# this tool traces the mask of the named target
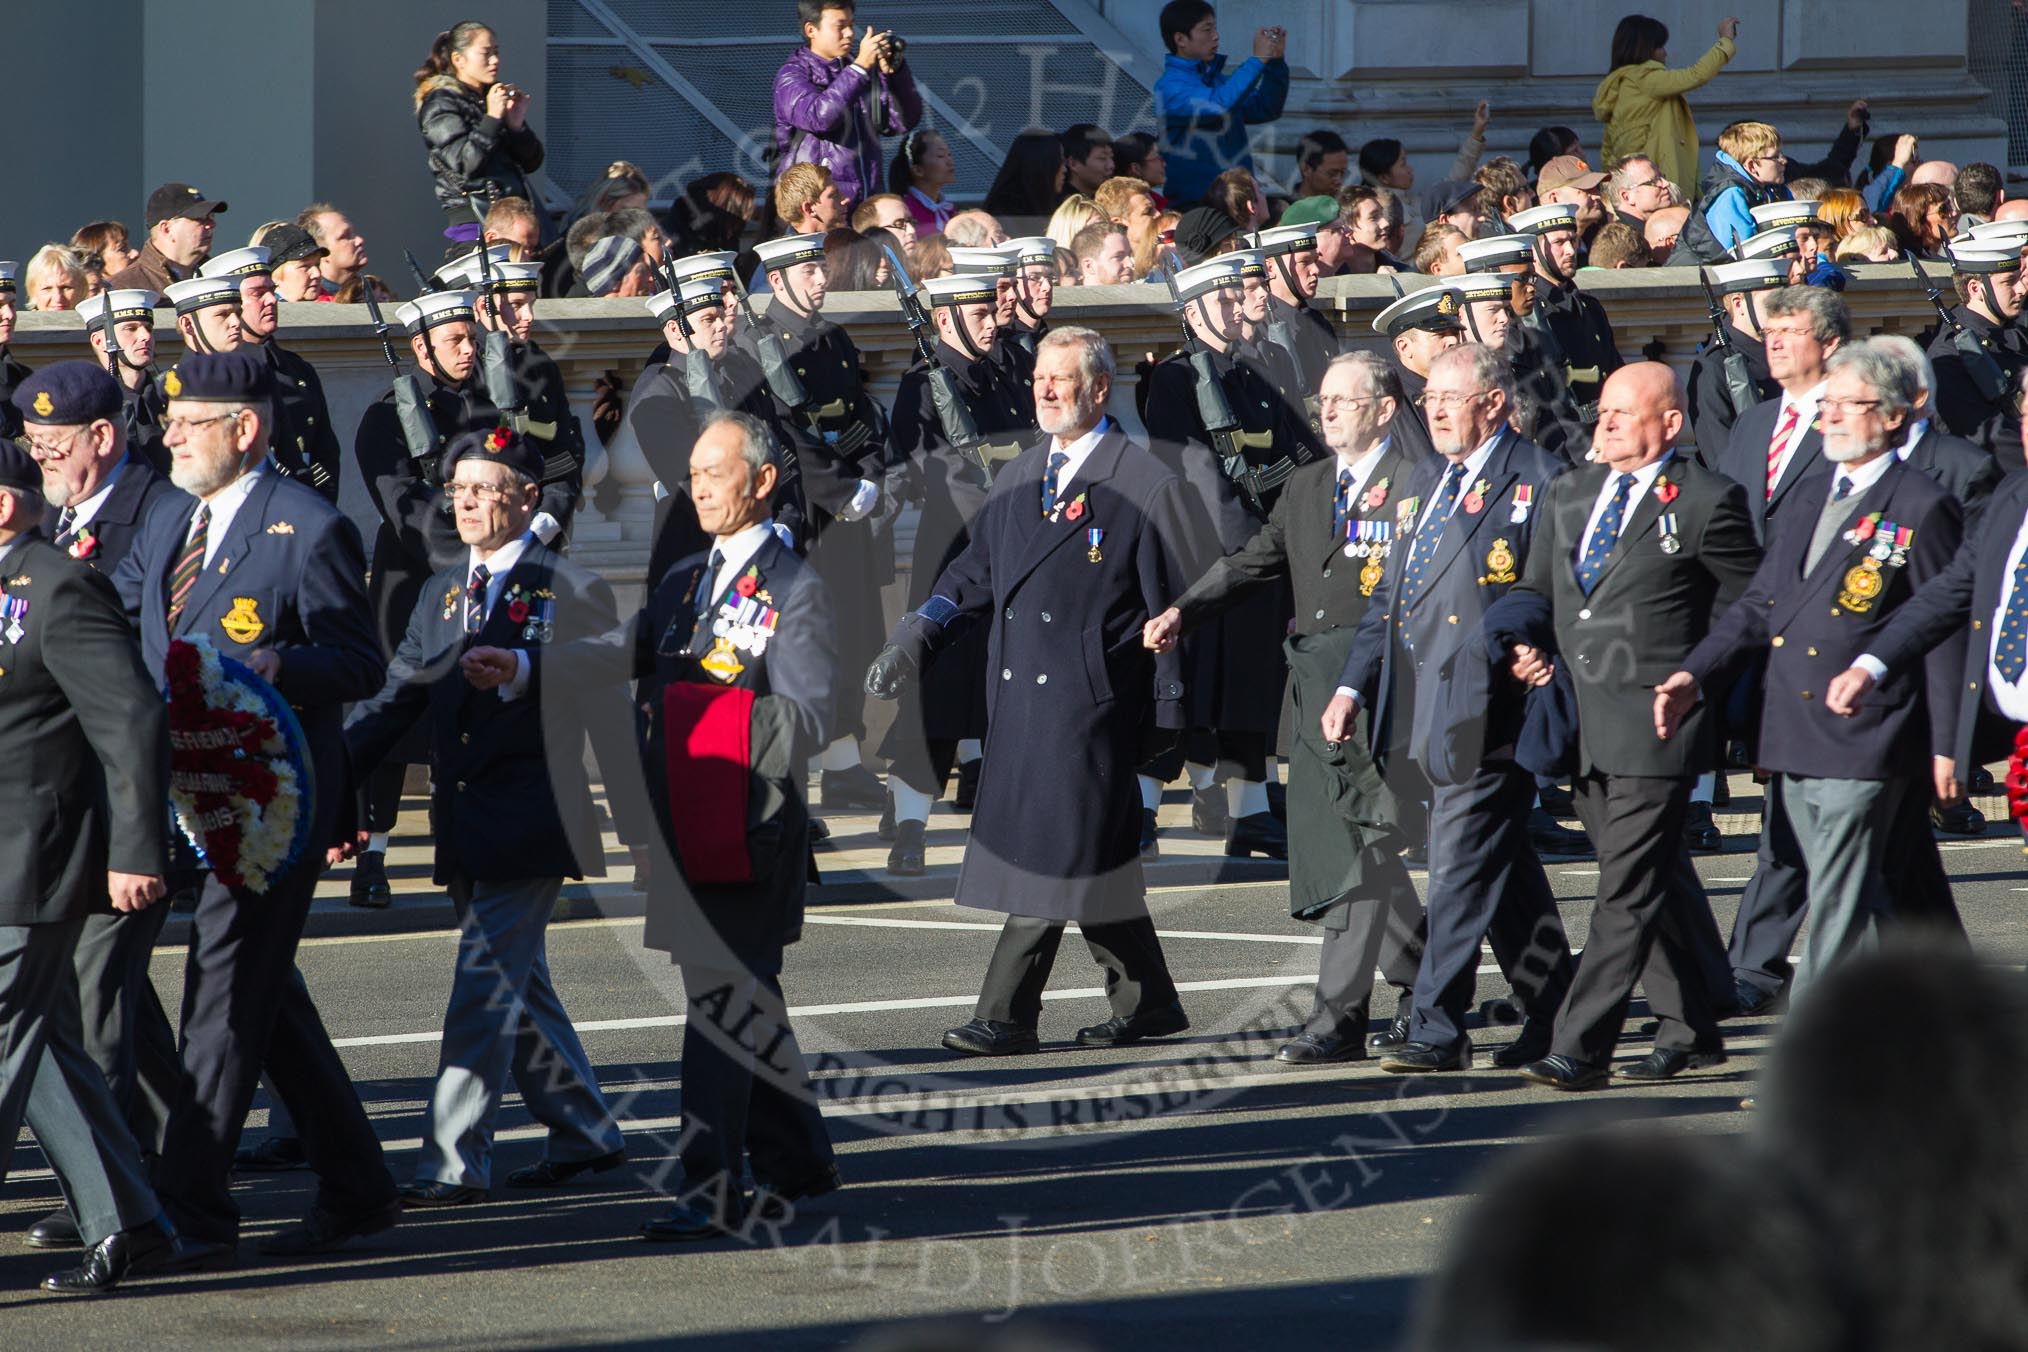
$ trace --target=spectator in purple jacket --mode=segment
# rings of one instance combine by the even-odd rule
[[[898,136],[915,127],[922,115],[922,102],[902,53],[903,43],[890,32],[855,33],[853,0],[796,0],[805,46],[792,53],[777,73],[773,96],[776,173],[796,163],[812,162],[829,169],[842,197],[853,206],[881,188],[883,168],[881,135]]]

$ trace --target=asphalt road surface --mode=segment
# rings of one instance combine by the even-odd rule
[[[1390,1077],[1368,1063],[1288,1071],[1267,1058],[1308,1007],[1317,937],[1287,916],[1285,889],[1261,863],[1221,871],[1214,843],[1190,838],[1181,799],[1164,809],[1165,852],[1151,904],[1193,1025],[1184,1036],[1108,1052],[1076,1049],[1071,1034],[1108,1013],[1083,946],[1066,941],[1050,987],[1041,1054],[981,1063],[939,1049],[941,1031],[967,1018],[998,919],[947,904],[963,818],[933,821],[933,873],[899,898],[881,882],[871,818],[832,818],[837,847],[784,981],[849,1185],[746,1241],[670,1247],[636,1239],[636,1227],[666,1206],[681,1108],[680,984],[665,959],[640,950],[639,900],[621,880],[573,890],[549,936],[550,965],[628,1135],[628,1167],[555,1195],[497,1191],[486,1205],[411,1214],[399,1228],[312,1263],[263,1260],[251,1242],[297,1217],[308,1203],[308,1174],[246,1177],[238,1190],[248,1220],[237,1271],[135,1280],[109,1298],[71,1303],[33,1290],[61,1262],[10,1239],[57,1202],[56,1184],[26,1138],[0,1204],[0,1324],[9,1347],[842,1348],[885,1321],[949,1318],[967,1348],[994,1329],[1040,1325],[1105,1350],[1280,1344],[1369,1350],[1395,1347],[1484,1166],[1533,1140],[1616,1118],[1661,1118],[1686,1131],[1735,1133],[1778,1018],[1728,1024],[1731,1063],[1656,1087],[1560,1097],[1489,1068],[1483,1053],[1511,1039],[1511,1026],[1477,1029],[1480,1070],[1432,1077]],[[398,906],[376,914],[346,908],[343,872],[329,880],[299,962],[402,1180],[412,1173],[454,955],[447,903],[428,885],[427,850],[409,841],[395,854]],[[1944,845],[1968,927],[1992,961],[2028,959],[2021,840],[2003,821],[1984,839]],[[1725,853],[1698,862],[1725,929],[1750,869],[1756,789],[1737,777]],[[496,1178],[540,1155],[541,1131],[511,1095],[501,1115]],[[1582,944],[1596,864],[1550,865],[1573,944]],[[179,924],[157,954],[154,979],[172,1012],[180,995]],[[1505,992],[1489,956],[1480,976],[1482,998]],[[1641,1055],[1639,1004],[1621,1054]]]

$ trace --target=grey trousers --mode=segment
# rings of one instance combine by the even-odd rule
[[[1423,955],[1424,917],[1411,886],[1406,891],[1388,887],[1385,896],[1337,902],[1332,909],[1343,908],[1344,927],[1334,929],[1326,918],[1313,1008],[1303,1028],[1308,1033],[1362,1037],[1368,1021],[1371,992],[1377,966],[1383,978],[1400,992],[1402,1001],[1412,1001],[1412,990]]]
[[[1878,930],[1890,921],[1892,908],[1882,864],[1899,803],[1907,788],[1903,782],[1802,777],[1784,773],[1779,780],[1783,806],[1792,825],[1808,879],[1809,920],[1790,996],[1792,1003],[1835,962],[1876,939]]]
[[[36,1135],[87,1246],[156,1218],[162,1209],[142,1169],[137,1146],[97,1064],[85,1053],[73,954],[82,923],[79,919],[44,926],[0,926],[0,1180],[4,1180],[23,1119]]]
[[[495,1119],[510,1072],[530,1113],[550,1131],[545,1157],[562,1162],[583,1161],[623,1149],[623,1136],[597,1086],[596,1075],[552,983],[546,959],[545,932],[562,884],[558,877],[507,881],[457,881],[449,888],[460,923],[458,965],[445,1017],[439,1067],[415,1178],[420,1182],[438,1181],[483,1189],[489,1185]]]

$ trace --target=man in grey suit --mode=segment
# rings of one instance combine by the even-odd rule
[[[80,1267],[45,1279],[47,1290],[81,1295],[112,1288],[133,1268],[166,1258],[175,1234],[146,1178],[135,1143],[100,1071],[83,1048],[79,995],[72,955],[87,913],[107,897],[118,912],[136,912],[163,898],[168,757],[167,715],[109,583],[35,534],[44,505],[37,465],[12,442],[0,441],[0,724],[0,874],[11,882],[0,902],[0,1180],[26,1118],[76,1213],[86,1252]]]
[[[1725,1060],[1711,990],[1696,951],[1702,939],[1715,960],[1719,942],[1707,899],[1688,858],[1682,827],[1695,777],[1717,763],[1719,721],[1698,711],[1694,725],[1667,742],[1655,736],[1652,692],[1747,587],[1761,556],[1740,486],[1673,453],[1685,423],[1682,394],[1668,366],[1644,361],[1612,373],[1603,389],[1594,449],[1604,463],[1579,469],[1552,484],[1542,527],[1519,590],[1550,602],[1551,631],[1512,647],[1514,677],[1545,685],[1559,663],[1570,677],[1580,719],[1575,802],[1598,849],[1601,873],[1584,955],[1556,1025],[1550,1055],[1523,1068],[1523,1077],[1562,1090],[1602,1086],[1637,980],[1661,1022],[1652,1053],[1620,1074],[1654,1081]]]
[[[1507,361],[1489,348],[1474,344],[1448,350],[1433,361],[1422,399],[1439,458],[1418,469],[1396,511],[1397,540],[1320,725],[1326,742],[1347,741],[1358,709],[1370,709],[1368,734],[1373,753],[1403,797],[1430,797],[1430,874],[1427,898],[1428,938],[1415,984],[1415,1012],[1408,1042],[1383,1056],[1381,1068],[1401,1074],[1468,1069],[1473,1057],[1462,1019],[1475,989],[1480,945],[1488,936],[1531,1022],[1515,1044],[1495,1054],[1495,1064],[1517,1066],[1540,1056],[1571,975],[1570,952],[1543,868],[1528,835],[1528,816],[1537,785],[1512,757],[1521,719],[1522,687],[1482,667],[1475,676],[1487,688],[1483,716],[1447,726],[1438,713],[1442,685],[1470,678],[1479,625],[1486,609],[1520,580],[1541,505],[1564,462],[1509,429],[1513,384]],[[1433,783],[1425,791],[1407,765],[1412,760]]]
[[[1940,800],[1959,796],[1952,759],[1962,649],[1947,644],[1930,653],[1923,671],[1892,676],[1850,719],[1839,718],[1825,699],[1832,681],[1877,644],[1890,618],[1946,568],[1959,542],[1961,510],[1953,497],[1896,456],[1914,402],[1915,384],[1906,369],[1862,343],[1833,357],[1823,399],[1826,458],[1832,462],[1832,481],[1817,499],[1817,512],[1790,511],[1769,538],[1763,563],[1747,591],[1656,691],[1655,726],[1664,737],[1675,735],[1705,688],[1722,688],[1726,674],[1755,652],[1768,653],[1758,761],[1777,775],[1770,793],[1790,823],[1803,864],[1811,919],[1796,980],[1813,977],[1896,915],[1882,867],[1898,806],[1910,782],[1934,779]]]
[[[448,888],[460,920],[460,944],[425,1137],[414,1181],[401,1189],[406,1206],[456,1206],[485,1200],[490,1186],[494,1121],[510,1070],[529,1111],[551,1131],[544,1159],[508,1176],[512,1187],[558,1187],[589,1171],[607,1171],[623,1162],[623,1136],[599,1090],[596,1075],[549,977],[544,935],[565,878],[604,872],[595,815],[583,765],[583,712],[589,698],[569,689],[543,691],[532,680],[532,654],[548,643],[607,633],[618,621],[609,586],[546,548],[530,530],[541,500],[542,452],[519,434],[501,428],[463,433],[446,452],[444,493],[468,556],[424,586],[379,694],[353,708],[344,738],[355,774],[369,773],[426,717],[431,731],[437,881]],[[459,665],[467,650],[482,642],[516,672],[497,694],[476,689]]]

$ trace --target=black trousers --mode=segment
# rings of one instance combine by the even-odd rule
[[[682,1086],[683,1138],[680,1152],[686,1191],[712,1190],[725,1199],[740,1197],[747,1160],[759,1187],[795,1194],[833,1167],[834,1151],[789,1020],[778,976],[685,965],[681,968],[689,1011],[682,1042]]]
[[[1137,767],[1137,771],[1166,783],[1180,775],[1186,761],[1214,765],[1219,783],[1234,778],[1250,782],[1261,782],[1267,778],[1267,758],[1272,746],[1273,733],[1246,731],[1225,731],[1199,728],[1187,730],[1163,752]]]
[[[184,1074],[175,1035],[149,976],[149,962],[170,909],[165,902],[137,912],[87,915],[74,953],[85,1051],[99,1067],[144,1157],[153,1157],[161,1152],[169,1112],[181,1093]]]
[[[1528,817],[1537,792],[1533,777],[1507,760],[1487,760],[1466,784],[1432,787],[1429,837],[1428,940],[1415,984],[1415,1013],[1409,1039],[1448,1049],[1464,1041],[1464,1016],[1476,990],[1481,943],[1488,938],[1527,1018],[1552,1020],[1568,989],[1573,962],[1549,883],[1528,834]]]
[[[234,1152],[263,1067],[294,1121],[308,1161],[317,1174],[316,1207],[344,1217],[392,1203],[397,1191],[375,1132],[303,984],[291,980],[294,955],[322,861],[313,854],[264,896],[235,891],[206,874],[192,921],[181,1018],[181,1054],[189,1079],[170,1116],[155,1185],[180,1231],[207,1242],[236,1243],[240,1214],[229,1187]]]
[[[1005,921],[989,965],[975,1012],[976,1017],[1033,1028],[1039,1024],[1043,992],[1063,937],[1065,922],[1010,914]],[[1105,974],[1104,987],[1115,1016],[1127,1017],[1160,1009],[1178,998],[1151,918],[1141,917],[1126,921],[1079,926],[1080,934]]]
[[[1351,1035],[1362,1034],[1369,1017],[1370,998],[1376,965],[1385,981],[1401,993],[1401,999],[1412,1002],[1412,990],[1424,952],[1426,933],[1424,915],[1410,886],[1404,889],[1386,888],[1387,898],[1338,902],[1319,922],[1324,929],[1313,1008],[1303,1031],[1322,1034]]]
[[[1574,804],[1599,854],[1600,878],[1586,945],[1555,1027],[1552,1051],[1588,1064],[1605,1065],[1612,1057],[1636,983],[1642,986],[1661,1025],[1655,1040],[1656,1049],[1717,1050],[1721,1041],[1707,979],[1698,959],[1692,933],[1696,909],[1709,912],[1709,901],[1687,868],[1683,829],[1693,779],[1603,775],[1595,771],[1573,777]]]

